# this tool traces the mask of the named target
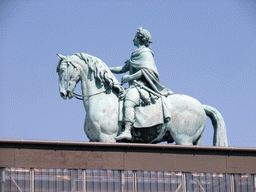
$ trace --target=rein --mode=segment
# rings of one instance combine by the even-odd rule
[[[80,95],[73,92],[70,93],[73,94],[74,97],[79,100],[83,100],[84,97],[89,97],[87,99],[92,96],[94,96],[102,93],[107,92],[108,89],[111,89],[109,88],[103,91],[100,91],[100,92],[88,95]],[[67,75],[66,73],[67,77],[67,91],[69,88],[69,78],[68,67],[67,69]],[[70,60],[69,62],[68,60],[67,64],[73,65],[75,67]]]
[[[88,97],[88,98],[92,96],[94,96],[102,93],[107,92],[108,89],[111,89],[109,88],[105,90],[100,92],[88,95],[80,95],[73,92],[71,92],[75,98],[80,99],[78,100],[83,100],[84,97]]]
[[[83,100],[86,96],[88,100],[89,98],[89,97],[97,95],[102,93],[106,93],[107,91],[108,90],[112,88],[110,87],[106,89],[106,90],[95,93],[88,95],[80,95],[73,92],[70,92],[76,99],[81,100]],[[67,75],[66,73],[67,77],[67,90],[69,90],[69,79],[68,66],[67,68],[67,73],[66,71]],[[74,66],[76,68],[70,59],[71,58],[68,58],[67,62],[67,66],[68,64]]]

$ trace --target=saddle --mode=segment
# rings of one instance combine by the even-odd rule
[[[171,119],[171,113],[168,109],[165,101],[167,97],[161,96],[154,102],[156,103],[151,103],[147,105],[143,105],[137,106],[135,108],[135,120],[134,127],[137,128],[147,128],[152,127],[157,125],[161,125],[167,122]],[[119,102],[119,121],[120,123],[124,122],[124,109],[123,105],[124,101],[120,99]]]
[[[135,121],[133,129],[131,130],[132,138],[131,142],[140,143],[156,143],[164,141],[167,141],[168,143],[172,143],[173,141],[172,137],[171,137],[169,132],[166,132],[167,125],[163,123],[169,122],[171,117],[170,112],[166,109],[165,102],[166,104],[165,99],[167,97],[161,97],[157,99],[157,100],[154,104],[142,105],[135,107]],[[121,130],[121,132],[124,128],[124,113],[123,100],[119,99],[119,123]]]

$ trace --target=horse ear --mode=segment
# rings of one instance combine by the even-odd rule
[[[60,54],[58,54],[56,55],[60,58],[58,59],[65,59],[66,57]]]

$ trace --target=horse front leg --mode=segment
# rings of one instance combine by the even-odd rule
[[[84,126],[84,130],[87,136],[90,140],[90,142],[116,142],[115,138],[117,134],[116,132],[111,132],[111,130],[107,129],[99,124],[98,121],[93,121],[93,122],[88,119],[90,118],[86,118],[85,121]]]
[[[109,143],[107,142],[116,143],[116,138],[115,140],[116,135],[114,134],[111,135],[107,134],[101,133],[99,137],[99,141],[101,142],[105,142]]]
[[[84,131],[86,135],[90,142],[99,142],[99,127],[98,129],[93,126],[91,122],[87,116],[86,117],[84,123]]]

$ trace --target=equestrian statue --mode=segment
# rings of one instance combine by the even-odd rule
[[[135,36],[133,42],[137,49],[132,52],[130,59],[126,61],[124,66],[113,67],[109,67],[100,59],[85,53],[78,53],[68,56],[57,54],[60,60],[57,67],[57,72],[59,76],[59,88],[60,94],[63,99],[76,97],[82,100],[85,108],[86,114],[84,125],[84,131],[91,142],[122,142],[145,143],[174,142],[178,145],[200,145],[208,116],[211,120],[214,128],[213,146],[228,146],[226,127],[223,119],[220,113],[213,107],[207,105],[203,105],[197,100],[189,96],[181,94],[175,94],[168,88],[160,84],[159,79],[159,75],[154,60],[154,54],[149,45],[152,43],[149,31],[140,27]],[[121,85],[112,73],[124,73],[129,71],[129,75],[124,75],[121,80]],[[76,85],[81,80],[82,96],[74,93]],[[129,83],[129,88],[123,88],[123,83]]]

